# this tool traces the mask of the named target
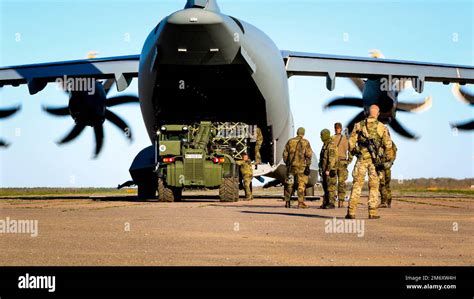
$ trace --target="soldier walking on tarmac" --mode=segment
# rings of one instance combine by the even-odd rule
[[[391,168],[396,158],[397,149],[396,145],[392,141],[392,148],[386,152],[386,156],[385,154],[383,161],[384,169],[380,173],[379,177],[380,181],[380,185],[379,190],[380,188],[381,203],[378,208],[391,208],[391,204],[392,198],[390,183],[391,183]]]
[[[253,178],[253,171],[250,159],[246,153],[242,153],[242,160],[240,160],[236,161],[236,164],[240,167],[240,171],[243,179],[243,185],[245,193],[245,200],[249,201],[254,199],[253,198],[253,197],[251,189],[251,182]]]
[[[287,176],[285,184],[284,196],[286,203],[285,207],[290,209],[291,205],[290,201],[294,190],[294,185],[297,185],[298,203],[298,208],[309,208],[304,202],[304,197],[310,171],[309,166],[311,165],[312,151],[309,141],[304,138],[305,132],[304,128],[300,127],[297,131],[297,136],[289,140],[286,145],[283,154],[283,159],[287,167]]]
[[[348,152],[348,139],[346,135],[342,134],[342,124],[338,122],[334,124],[335,130],[335,135],[333,136],[333,140],[336,145],[337,149],[336,175],[337,179],[337,189],[338,207],[343,209],[346,193],[346,182],[348,178],[348,166],[352,160],[352,156],[350,152]]]
[[[320,134],[323,142],[323,146],[320,153],[319,168],[322,179],[323,191],[324,189],[323,203],[320,208],[323,209],[335,209],[336,189],[336,183],[337,185],[336,177],[337,149],[329,130],[327,129],[323,129]]]
[[[357,157],[357,161],[353,171],[353,185],[346,219],[355,219],[355,216],[366,174],[368,173],[369,181],[369,194],[368,205],[369,219],[377,219],[381,217],[377,215],[378,196],[379,190],[379,176],[378,171],[381,165],[381,149],[390,150],[392,146],[392,142],[387,128],[377,119],[379,115],[379,108],[376,104],[369,107],[369,116],[364,120],[356,124],[349,139],[349,149],[353,155]]]

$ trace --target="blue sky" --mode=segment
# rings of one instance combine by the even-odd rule
[[[387,58],[474,65],[474,1],[333,1],[293,0],[281,1],[220,0],[219,4],[223,13],[237,17],[258,27],[273,39],[280,49],[367,57],[369,49],[380,49]],[[106,122],[104,147],[99,159],[91,160],[94,144],[92,127],[85,130],[76,141],[60,147],[54,143],[71,130],[74,121],[68,117],[53,117],[42,112],[41,105],[66,106],[69,98],[50,84],[45,90],[33,96],[29,95],[26,87],[5,87],[0,90],[0,107],[4,108],[22,104],[21,112],[8,119],[0,120],[0,136],[12,144],[9,148],[0,150],[0,187],[29,186],[59,186],[63,187],[98,186],[112,187],[129,179],[128,168],[135,155],[149,144],[138,105],[130,104],[112,108],[114,112],[124,118],[129,124],[135,137],[130,145],[118,129]],[[185,0],[125,1],[20,1],[0,0],[0,66],[78,59],[84,58],[89,51],[97,51],[99,57],[138,54],[147,35],[162,18],[184,7]],[[454,133],[449,126],[450,122],[474,118],[474,110],[453,97],[450,86],[427,83],[423,95],[409,90],[400,95],[400,101],[420,100],[429,95],[433,95],[433,107],[428,111],[418,114],[397,114],[398,120],[422,137],[415,143],[391,133],[400,151],[393,170],[393,178],[398,179],[425,177],[450,177],[457,178],[474,177],[474,135],[470,133]],[[314,150],[320,151],[319,131],[338,121],[345,123],[358,112],[356,108],[345,108],[329,111],[323,111],[323,105],[335,96],[346,95],[358,96],[359,92],[348,80],[338,79],[334,92],[326,91],[324,78],[294,77],[289,80],[291,105],[296,125],[305,127]],[[137,94],[137,83],[135,79],[125,94]],[[110,95],[118,93],[114,88]]]

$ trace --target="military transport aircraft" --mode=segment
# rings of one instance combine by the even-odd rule
[[[424,82],[474,84],[474,67],[420,62],[354,57],[286,51],[280,51],[269,37],[255,27],[235,17],[226,15],[220,11],[216,0],[188,0],[183,10],[176,11],[159,22],[146,39],[141,54],[126,56],[14,66],[0,68],[0,86],[26,84],[30,94],[36,94],[58,78],[91,78],[108,82],[113,79],[119,92],[125,90],[133,78],[137,77],[139,98],[142,116],[152,145],[138,153],[130,169],[131,176],[138,186],[144,188],[156,167],[157,132],[163,124],[188,122],[205,120],[244,123],[258,125],[262,130],[264,141],[261,153],[264,164],[254,172],[255,176],[265,175],[281,180],[285,178],[286,169],[281,157],[286,141],[293,136],[294,128],[288,89],[288,78],[292,76],[321,76],[326,78],[326,85],[329,90],[334,90],[337,77],[366,79],[363,106],[365,113],[371,104],[378,104],[381,109],[382,120],[387,123],[394,120],[397,104],[396,91],[391,89],[391,81],[412,80],[416,92],[423,92]],[[71,92],[69,111],[79,128],[86,126],[98,127],[108,117],[106,95],[104,83],[98,83],[94,94],[77,91]],[[244,113],[237,113],[226,104],[238,102],[254,108]],[[313,158],[309,185],[314,185],[317,179],[317,158]],[[365,90],[371,93],[365,96]]]

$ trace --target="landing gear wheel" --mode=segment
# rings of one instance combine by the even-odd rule
[[[237,202],[239,198],[239,183],[238,178],[224,178],[219,188],[219,193],[220,201],[223,202]]]
[[[175,195],[176,191],[173,188],[167,187],[162,178],[158,178],[158,200],[161,202],[174,202],[175,200]]]

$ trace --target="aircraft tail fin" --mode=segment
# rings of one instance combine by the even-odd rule
[[[216,12],[220,12],[220,10],[216,0],[187,0],[187,2],[185,6],[185,9],[190,8],[201,8],[207,10]]]

